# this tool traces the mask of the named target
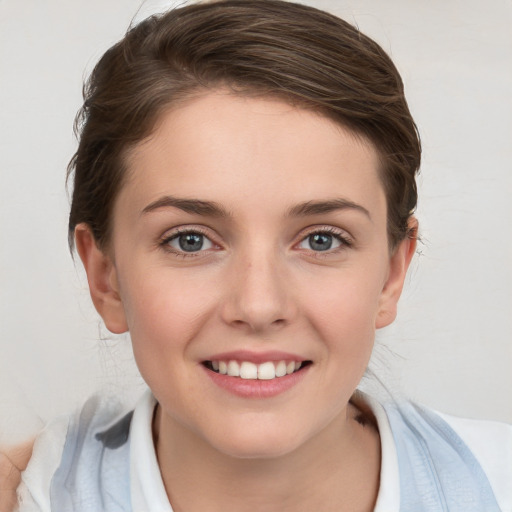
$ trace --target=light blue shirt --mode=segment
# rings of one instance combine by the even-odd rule
[[[140,512],[141,503],[148,504],[150,510],[172,510],[167,500],[157,465],[151,438],[151,422],[154,399],[148,392],[146,399],[140,401],[135,411],[137,428],[133,428],[133,412],[123,413],[96,397],[89,400],[78,414],[71,418],[56,436],[49,438],[35,447],[34,463],[30,463],[23,480],[21,496],[25,498],[19,512],[38,510],[56,512]],[[511,512],[500,508],[488,478],[474,454],[453,428],[437,413],[409,402],[383,404],[379,406],[385,413],[396,449],[400,493],[399,504],[392,512]],[[147,487],[152,488],[150,493],[143,482],[136,482],[141,489],[134,494],[144,494],[138,504],[132,506],[134,474],[140,469],[132,466],[139,463],[145,466],[138,471],[142,478],[152,475]],[[49,448],[59,436],[64,439],[50,475],[43,477],[38,474],[49,466]],[[512,429],[508,429],[506,441],[512,447]],[[132,451],[145,452],[141,457],[133,456]],[[482,435],[486,435],[486,422],[482,422]],[[512,467],[506,474],[512,475]],[[146,452],[152,450],[150,458]]]

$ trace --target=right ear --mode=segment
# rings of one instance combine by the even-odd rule
[[[94,306],[102,318],[108,330],[117,335],[128,331],[125,313],[119,290],[116,269],[111,257],[99,248],[89,226],[83,222],[75,227],[75,243],[86,272],[91,296]]]

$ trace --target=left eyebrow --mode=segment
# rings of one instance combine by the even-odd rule
[[[298,204],[292,207],[288,212],[288,216],[303,216],[324,214],[333,212],[339,210],[353,210],[361,212],[371,220],[371,216],[368,210],[362,206],[351,201],[341,198],[337,198],[335,199],[320,201],[309,201]]]
[[[214,202],[192,199],[178,198],[171,196],[163,196],[145,207],[140,214],[144,214],[163,208],[176,208],[188,213],[204,216],[217,217],[228,217],[229,213],[221,206]]]

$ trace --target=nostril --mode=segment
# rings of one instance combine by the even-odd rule
[[[279,318],[275,320],[270,320],[268,323],[264,320],[252,318],[247,318],[246,320],[242,319],[235,319],[231,320],[230,325],[236,328],[248,329],[252,331],[263,331],[268,329],[284,327],[287,323],[286,319]]]

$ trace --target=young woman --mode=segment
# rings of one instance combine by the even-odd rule
[[[150,18],[130,30],[123,40],[106,52],[90,76],[78,122],[81,143],[69,167],[74,186],[69,225],[70,240],[84,264],[94,305],[112,333],[130,332],[136,362],[150,389],[132,412],[120,411],[112,399],[93,398],[74,416],[51,423],[39,437],[19,490],[21,510],[108,511],[384,511],[498,511],[512,508],[512,430],[509,426],[448,418],[409,403],[382,404],[356,390],[372,352],[375,330],[392,323],[417,236],[415,175],[420,165],[420,145],[398,72],[382,48],[347,23],[310,7],[274,0],[229,0],[191,5]]]

